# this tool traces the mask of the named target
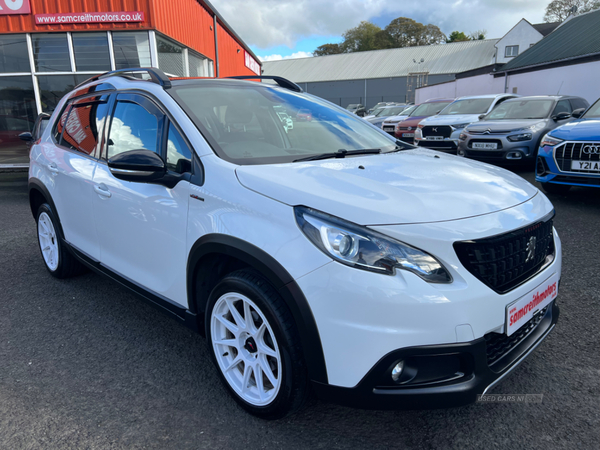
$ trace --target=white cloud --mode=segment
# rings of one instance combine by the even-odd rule
[[[278,54],[269,55],[265,56],[259,56],[260,61],[273,61],[285,59],[289,59],[302,58],[312,57],[312,53],[308,52],[300,51],[287,56],[283,56]]]
[[[283,45],[293,48],[298,41],[313,36],[340,36],[344,31],[357,25],[361,21],[384,17],[386,22],[400,16],[412,18],[422,23],[438,25],[446,35],[455,30],[469,32],[482,29],[487,29],[489,38],[500,38],[523,17],[534,23],[542,21],[545,8],[550,0],[422,0],[413,2],[386,0],[338,0],[334,1],[312,0],[212,0],[213,4],[247,44],[265,49]]]

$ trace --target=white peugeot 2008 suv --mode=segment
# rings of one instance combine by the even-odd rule
[[[429,408],[470,404],[512,370],[547,336],[557,322],[559,311],[555,300],[561,272],[561,243],[553,227],[553,206],[539,190],[518,176],[503,169],[402,143],[331,103],[305,93],[295,84],[274,76],[277,85],[235,79],[171,80],[157,69],[131,69],[95,76],[61,100],[43,136],[32,146],[29,179],[30,206],[36,221],[41,253],[48,272],[59,278],[75,275],[87,267],[111,277],[206,337],[218,374],[236,401],[250,412],[264,418],[279,418],[300,408],[311,389],[323,399],[366,408]],[[288,111],[310,110],[313,119],[286,130],[276,112],[282,108]]]

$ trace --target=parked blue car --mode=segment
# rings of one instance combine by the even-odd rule
[[[543,137],[539,148],[536,169],[536,181],[540,182],[544,190],[549,193],[564,193],[573,186],[600,187],[600,100],[598,100],[577,119],[554,129]],[[573,111],[573,116],[577,117],[580,111]]]

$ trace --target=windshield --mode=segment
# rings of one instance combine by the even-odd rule
[[[440,115],[447,115],[480,114],[486,113],[493,102],[494,98],[475,98],[473,99],[469,99],[457,100],[450,104],[440,112]]]
[[[444,102],[426,103],[419,105],[411,112],[410,116],[412,117],[427,116],[431,116],[436,114],[437,112],[442,110],[453,101],[447,101],[449,102]]]
[[[554,100],[544,99],[531,100],[511,101],[500,104],[485,117],[484,120],[498,120],[521,119],[542,119],[548,117],[554,103]]]
[[[383,112],[385,108],[383,107],[377,107],[372,113],[372,115],[377,116],[375,117],[379,116]]]
[[[417,105],[412,105],[403,110],[400,115],[407,116],[411,114],[417,107]]]
[[[404,111],[407,108],[404,106],[401,106],[397,107],[391,107],[385,108],[376,116],[381,117],[387,117],[397,115]]]
[[[182,107],[211,145],[219,157],[236,164],[265,164],[291,162],[306,157],[345,150],[379,149],[383,152],[396,151],[396,141],[383,131],[379,131],[363,119],[312,95],[294,92],[283,88],[268,88],[252,82],[240,83],[207,82],[200,85],[177,85],[168,91]],[[293,122],[293,128],[281,121],[276,113],[286,111]],[[304,116],[298,116],[298,111],[307,112]]]
[[[594,103],[582,117],[583,118],[600,118],[600,100],[599,100]]]

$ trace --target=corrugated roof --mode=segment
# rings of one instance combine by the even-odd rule
[[[600,53],[600,9],[573,18],[564,23],[532,47],[518,56],[501,68],[499,72],[511,71],[532,66],[536,66],[585,56]]]
[[[562,22],[554,22],[552,23],[548,23],[532,24],[533,28],[537,30],[539,32],[544,36],[546,36],[556,29],[560,24]]]
[[[326,56],[263,62],[264,75],[275,75],[284,77],[299,83],[307,82],[381,78],[405,76],[410,72],[428,72],[432,75],[443,74],[453,74],[492,64],[495,51],[495,45],[498,40],[484,40],[468,41],[445,44],[350,53]],[[422,57],[424,62],[416,65],[413,60],[420,61]]]

